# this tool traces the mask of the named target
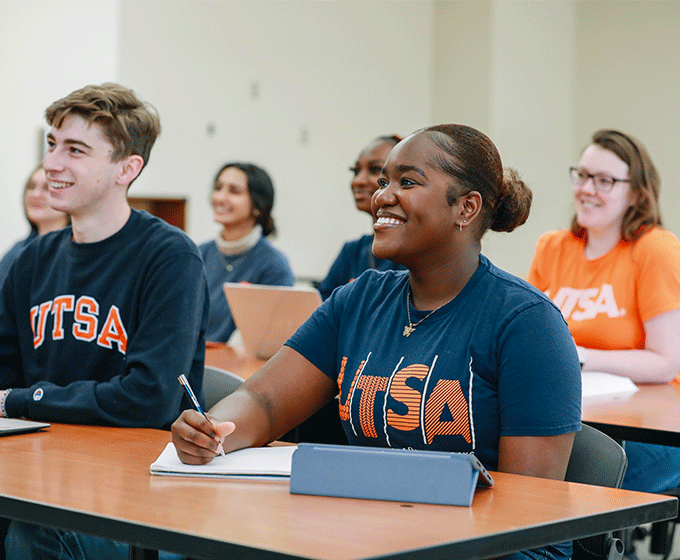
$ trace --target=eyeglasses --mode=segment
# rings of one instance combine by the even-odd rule
[[[570,175],[573,186],[582,186],[586,183],[588,179],[592,179],[597,192],[607,193],[611,191],[615,183],[620,182],[629,182],[629,180],[616,178],[607,175],[599,174],[588,174],[585,170],[575,167],[570,167]]]

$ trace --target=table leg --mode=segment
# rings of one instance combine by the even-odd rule
[[[157,550],[153,550],[145,549],[130,545],[129,550],[129,560],[158,560],[159,554]]]

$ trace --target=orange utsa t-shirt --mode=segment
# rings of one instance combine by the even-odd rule
[[[645,349],[644,322],[662,313],[680,308],[680,243],[674,234],[661,228],[654,228],[632,242],[622,241],[606,255],[590,261],[585,258],[585,241],[564,230],[548,232],[539,239],[529,275],[529,282],[542,291],[560,308],[577,345],[589,348],[610,350],[621,349]]]

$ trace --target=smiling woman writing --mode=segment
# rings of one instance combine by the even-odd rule
[[[406,265],[408,271],[369,271],[335,291],[271,360],[235,392],[210,409],[214,425],[195,411],[186,410],[173,425],[173,441],[183,462],[208,463],[222,446],[227,451],[273,441],[339,394],[339,415],[350,444],[356,445],[472,452],[491,470],[559,479],[564,477],[575,431],[580,428],[580,377],[576,350],[563,318],[551,301],[527,283],[496,268],[480,253],[482,237],[486,230],[511,231],[528,218],[532,194],[514,172],[505,173],[494,145],[484,134],[462,125],[444,125],[420,130],[398,143],[386,160],[372,204],[375,219],[373,254]],[[537,552],[545,558],[568,558],[570,545],[555,545]]]

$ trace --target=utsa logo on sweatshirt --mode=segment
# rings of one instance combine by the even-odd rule
[[[45,340],[46,336],[51,336],[52,340],[60,340],[68,336],[84,342],[95,342],[100,346],[110,349],[115,345],[118,351],[124,355],[127,347],[128,336],[121,317],[119,308],[113,305],[107,310],[100,310],[100,305],[94,298],[87,296],[81,296],[76,299],[74,295],[61,295],[31,308],[30,313],[31,326],[33,333],[33,347],[37,348],[42,345]]]

